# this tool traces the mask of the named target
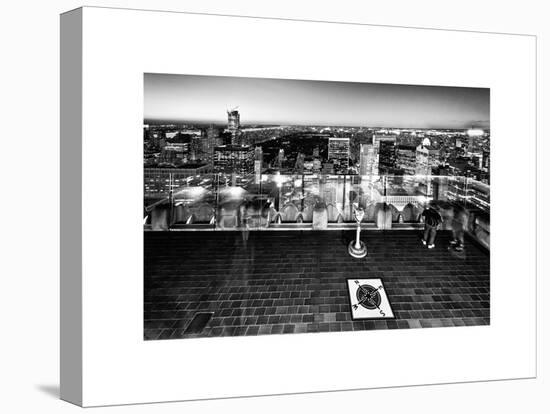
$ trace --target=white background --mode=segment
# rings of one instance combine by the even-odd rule
[[[54,5],[26,2],[2,10],[2,109],[3,121],[2,128],[3,226],[2,273],[2,363],[2,400],[7,412],[60,412],[74,408],[55,399],[58,376],[58,121],[58,13],[82,4],[60,1]],[[352,5],[342,1],[332,5],[315,2],[315,8],[305,2],[282,2],[260,5],[249,2],[201,2],[136,1],[132,2],[92,2],[88,4],[273,16],[415,26],[532,33],[539,35],[539,122],[539,161],[547,146],[543,140],[547,126],[543,117],[547,101],[546,78],[542,76],[548,57],[544,44],[548,34],[542,9],[525,1],[518,4],[461,2],[456,8],[437,3],[415,2],[414,6],[406,3]],[[334,412],[345,408],[355,410],[367,401],[372,410],[439,412],[462,412],[467,409],[506,412],[525,410],[527,406],[538,404],[529,412],[543,412],[546,359],[539,353],[539,380],[532,380],[406,388],[248,399],[138,406],[114,409],[118,411],[151,412],[175,411],[206,412],[217,410],[247,412],[315,409],[322,412]],[[547,331],[542,330],[547,305],[540,300],[546,285],[544,278],[539,278],[539,350],[544,347]],[[539,218],[539,236],[546,222],[541,214]],[[540,186],[540,199],[547,197]],[[541,261],[540,276],[546,271]],[[220,33],[221,43],[226,35]]]

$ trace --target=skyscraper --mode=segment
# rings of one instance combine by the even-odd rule
[[[284,161],[285,160],[285,156],[284,149],[282,148],[280,148],[278,153],[276,163],[276,167],[279,169],[281,169]]]
[[[372,175],[378,175],[378,167],[376,157],[376,153],[373,144],[360,144],[360,170],[359,172],[361,176]]]
[[[490,169],[490,152],[485,150],[482,153],[482,167],[487,173]]]
[[[171,143],[170,145],[166,145],[162,148],[159,159],[159,164],[169,164],[173,166],[178,166],[187,162],[189,158],[189,143]]]
[[[396,136],[387,136],[385,137],[380,137],[378,140],[378,169],[381,174],[391,174],[395,172],[396,166]]]
[[[255,184],[259,184],[261,180],[261,176],[263,161],[263,151],[261,146],[257,146],[254,150],[254,164]]]
[[[384,140],[393,140],[393,142],[397,142],[397,135],[391,134],[373,134],[372,141],[372,143],[376,151],[378,150],[380,146],[380,142]]]
[[[396,164],[397,168],[403,170],[404,174],[409,175],[414,175],[416,172],[416,147],[413,145],[398,145],[397,148],[397,157]]]
[[[240,127],[240,115],[236,108],[227,112],[228,118],[227,130],[231,135],[231,145],[241,145],[240,138],[241,134]]]
[[[432,195],[433,187],[433,182],[438,181],[431,178],[433,168],[439,166],[439,150],[430,146],[424,145],[422,144],[417,147],[416,152],[416,166],[415,171],[417,175],[425,176],[426,190],[426,195]]]
[[[202,144],[203,140],[201,136],[193,135],[191,136],[190,147],[190,160],[193,161],[199,160],[204,158],[203,157]]]
[[[416,174],[421,175],[431,175],[431,167],[429,164],[429,155],[427,147],[423,146],[424,145],[419,145],[416,150],[416,166],[415,170]]]
[[[416,174],[423,175],[432,175],[432,167],[437,167],[439,164],[439,149],[429,146],[419,145],[416,149]]]
[[[225,145],[223,146],[219,146],[214,149],[214,158],[213,160],[214,172],[218,173],[233,174],[241,175],[241,178],[246,178],[254,173],[254,151],[252,148],[245,146],[237,146]]]
[[[214,125],[210,125],[206,131],[206,137],[202,141],[202,150],[206,160],[210,163],[212,162],[214,149],[217,146],[221,145],[221,140],[219,135],[219,131]]]
[[[349,138],[342,138],[330,137],[328,144],[328,160],[332,162],[335,174],[346,174],[348,170],[349,166],[349,162],[350,146]]]

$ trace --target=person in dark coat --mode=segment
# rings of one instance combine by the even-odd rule
[[[467,227],[468,217],[466,211],[460,206],[453,206],[453,218],[451,223],[452,237],[453,237],[450,243],[453,249],[460,252],[464,249],[464,234]]]
[[[439,212],[436,210],[435,205],[431,204],[423,211],[422,216],[424,220],[425,228],[422,240],[422,243],[430,249],[435,248],[435,240],[438,226],[442,223],[442,218]]]

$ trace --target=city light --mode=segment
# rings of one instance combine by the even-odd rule
[[[467,130],[467,135],[470,137],[478,137],[483,135],[484,133],[485,132],[481,129],[476,129],[472,128]]]
[[[148,125],[144,126],[145,144],[144,152],[146,213],[156,208],[163,209],[167,199],[173,206],[186,205],[186,213],[178,211],[176,226],[183,225],[188,209],[196,224],[206,225],[219,203],[234,202],[235,206],[255,205],[257,201],[275,202],[278,221],[303,223],[312,220],[310,208],[320,202],[338,209],[339,214],[329,216],[331,220],[349,222],[353,219],[348,201],[361,200],[361,208],[385,201],[399,210],[407,204],[421,206],[433,199],[461,203],[489,212],[490,131],[476,127],[453,129],[376,128],[328,126],[241,125],[239,111],[235,108],[228,112],[227,124],[203,126],[198,124]],[[409,214],[404,222],[415,223],[417,217]],[[287,207],[293,203],[300,215],[293,216],[294,209]],[[145,220],[150,222],[161,219],[154,215]],[[484,186],[470,185],[472,180]]]
[[[280,175],[280,174],[278,171],[277,173],[274,177],[274,180],[277,186],[278,187],[280,188],[284,182],[284,177]]]

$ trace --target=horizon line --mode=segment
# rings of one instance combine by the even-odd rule
[[[490,121],[479,121],[471,124],[473,125],[459,127],[441,126],[414,127],[408,126],[393,126],[365,125],[355,124],[351,125],[339,124],[324,124],[306,123],[302,124],[290,123],[277,123],[257,121],[249,121],[249,122],[241,124],[241,128],[243,125],[264,126],[295,126],[318,127],[345,128],[377,128],[381,129],[385,128],[390,129],[408,129],[412,130],[419,129],[435,129],[460,130],[477,129],[490,130],[490,124],[488,127],[475,125],[481,123]],[[190,120],[186,120],[155,118],[144,118],[143,124],[159,123],[176,124],[201,124],[222,125],[226,125],[228,121]]]

